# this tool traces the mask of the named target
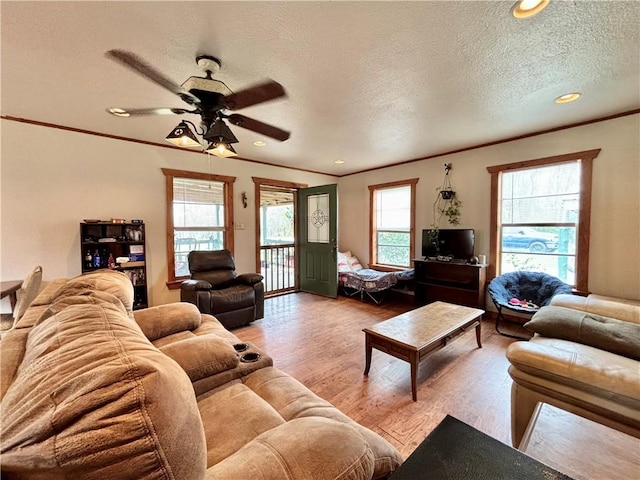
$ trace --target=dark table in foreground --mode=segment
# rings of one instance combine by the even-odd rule
[[[11,281],[4,281],[0,282],[0,298],[4,298],[5,296],[9,296],[10,300],[10,304],[12,312],[15,308],[17,301],[17,292],[22,285],[23,281],[21,280],[15,280]]]
[[[516,480],[542,480],[569,479],[571,478],[549,467],[505,444],[448,415],[443,421],[435,428],[407,459],[399,469],[388,480],[464,480],[493,479]]]

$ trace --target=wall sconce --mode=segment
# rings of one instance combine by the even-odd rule
[[[247,195],[245,191],[244,190],[241,194],[242,203],[244,208],[247,208],[248,204],[248,200]]]

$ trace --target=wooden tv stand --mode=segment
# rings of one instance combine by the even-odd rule
[[[423,305],[437,301],[442,301],[471,307],[485,309],[486,270],[487,265],[472,265],[456,261],[446,262],[434,260],[414,259],[415,273],[415,300],[418,305]]]

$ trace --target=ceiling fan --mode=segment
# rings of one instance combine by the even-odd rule
[[[211,77],[220,70],[221,63],[216,57],[205,55],[198,56],[195,61],[205,73],[205,77],[192,76],[181,85],[175,83],[134,54],[123,50],[109,50],[105,56],[134,71],[180,97],[191,108],[151,108],[133,109],[111,108],[107,109],[108,113],[121,117],[148,115],[185,114],[198,114],[201,118],[202,132],[190,122],[182,121],[166,139],[179,146],[203,146],[186,124],[191,123],[196,131],[210,145],[204,150],[219,156],[229,156],[236,155],[231,144],[238,141],[224,121],[226,118],[230,123],[280,141],[289,139],[290,133],[279,128],[239,114],[226,114],[227,109],[232,111],[287,96],[284,87],[275,81],[264,82],[234,93],[222,82]],[[181,140],[174,142],[170,137]]]

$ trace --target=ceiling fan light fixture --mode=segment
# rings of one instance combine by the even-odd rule
[[[226,158],[236,156],[238,155],[233,148],[231,144],[224,142],[212,142],[206,150],[206,152],[216,156],[220,158]]]
[[[576,92],[572,93],[569,93],[558,97],[553,101],[558,104],[570,103],[578,99],[581,95],[580,93]]]
[[[266,143],[262,141],[255,141],[254,140],[253,145],[257,147],[262,147],[266,146]]]
[[[203,138],[211,142],[232,144],[233,143],[238,143],[237,139],[230,129],[226,124],[222,118],[218,117],[208,131],[204,134]]]
[[[511,12],[514,17],[520,19],[532,17],[544,9],[548,4],[550,0],[520,0],[512,7]]]
[[[200,147],[202,146],[198,139],[186,123],[182,121],[167,135],[166,140],[175,145],[179,147],[193,148],[194,147]]]

